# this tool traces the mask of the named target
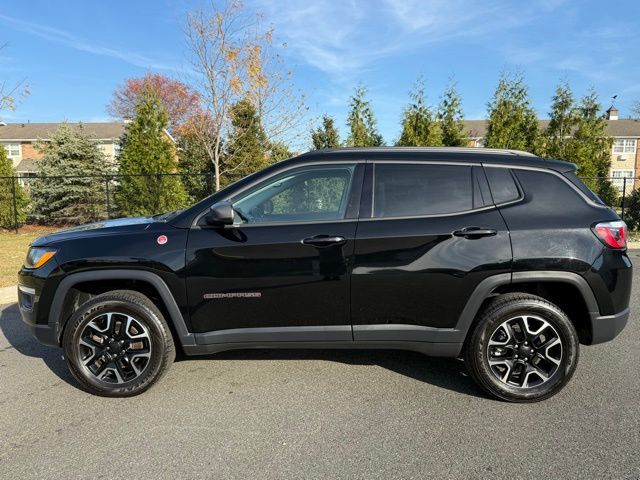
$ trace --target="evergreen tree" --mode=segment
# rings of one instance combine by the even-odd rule
[[[189,198],[189,203],[193,203],[198,201],[213,193],[213,178],[211,164],[205,148],[199,136],[184,134],[179,137],[178,145],[179,147],[179,157],[178,170],[181,175],[183,185]]]
[[[567,159],[578,165],[578,173],[589,187],[601,197],[603,201],[609,205],[614,205],[617,195],[614,188],[608,178],[611,159],[610,155],[613,139],[607,133],[607,122],[600,111],[601,107],[598,101],[597,94],[592,90],[582,98],[577,108],[577,114],[576,129],[569,147]]]
[[[255,106],[247,98],[234,104],[231,110],[232,128],[223,160],[221,169],[224,175],[223,187],[261,169],[268,165],[267,139]]]
[[[285,143],[280,141],[276,141],[271,143],[269,150],[269,158],[272,164],[292,157],[293,153],[289,149],[289,148]]]
[[[14,228],[16,220],[20,224],[26,220],[26,213],[29,201],[26,192],[13,177],[17,176],[11,160],[7,155],[4,147],[0,146],[0,228]],[[14,190],[15,192],[15,209],[14,206]],[[17,210],[17,218],[15,216]]]
[[[311,131],[311,135],[313,147],[314,150],[336,148],[340,146],[340,142],[339,133],[335,125],[333,118],[327,115],[323,115],[322,120],[322,125],[316,129]]]
[[[552,99],[552,104],[549,123],[545,133],[545,140],[544,144],[545,155],[553,158],[566,159],[570,152],[570,147],[573,141],[573,135],[577,127],[578,115],[573,94],[568,84],[565,81],[558,86]]]
[[[104,175],[111,173],[112,167],[94,140],[89,137],[82,124],[73,127],[66,122],[60,125],[50,140],[37,142],[36,146],[44,156],[37,162],[39,173],[38,177],[30,184],[34,210],[36,217],[47,221],[71,223],[83,223],[104,219],[106,215],[106,192]]]
[[[536,114],[531,105],[527,88],[521,75],[514,78],[503,75],[500,79],[492,100],[488,105],[488,126],[485,141],[485,147],[523,150],[535,153],[539,148],[539,134]]]
[[[376,126],[376,119],[371,107],[370,101],[366,100],[366,88],[361,85],[356,88],[355,92],[350,101],[350,109],[347,120],[347,125],[350,132],[346,142],[348,146],[357,147],[361,147],[382,146],[384,143],[382,137],[378,132]]]
[[[442,145],[442,134],[439,122],[437,122],[433,113],[430,107],[426,105],[424,89],[424,83],[422,79],[418,79],[413,91],[410,93],[411,103],[406,107],[403,113],[402,124],[402,131],[396,146],[438,146]]]
[[[175,147],[166,137],[165,129],[168,124],[168,116],[157,95],[150,93],[143,96],[136,107],[136,117],[126,128],[126,140],[121,147],[120,160],[120,185],[116,198],[121,214],[127,216],[145,216],[175,210],[186,205],[188,199],[179,177],[172,175],[159,175],[176,173]]]
[[[439,106],[437,117],[440,123],[440,127],[442,132],[442,144],[445,146],[459,147],[468,145],[468,135],[464,129],[462,105],[462,101],[457,91],[455,84],[451,83],[445,91]]]

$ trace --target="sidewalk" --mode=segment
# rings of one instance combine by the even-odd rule
[[[17,302],[17,287],[15,286],[6,287],[0,288],[0,305],[10,304]]]

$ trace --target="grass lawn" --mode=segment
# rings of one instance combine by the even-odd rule
[[[17,273],[22,265],[27,252],[28,246],[38,237],[56,230],[50,227],[30,226],[25,226],[20,229],[18,234],[13,231],[0,230],[0,288],[9,286],[16,285],[17,281]]]

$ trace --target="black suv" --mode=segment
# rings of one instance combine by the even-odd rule
[[[575,372],[580,344],[595,344],[613,339],[626,325],[633,269],[626,252],[626,225],[576,177],[574,164],[507,150],[431,148],[380,148],[315,151],[275,164],[240,181],[185,210],[152,217],[107,221],[65,230],[34,241],[19,275],[19,303],[24,321],[41,342],[61,347],[72,374],[88,391],[105,396],[130,396],[146,390],[166,372],[178,351],[186,355],[209,354],[231,349],[264,348],[379,348],[412,350],[435,356],[463,357],[471,377],[488,392],[504,400],[526,402],[546,399],[559,391]]]

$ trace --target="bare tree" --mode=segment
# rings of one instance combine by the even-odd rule
[[[291,71],[284,70],[284,64],[272,44],[273,30],[263,30],[260,16],[247,13],[239,0],[228,0],[220,9],[212,2],[209,10],[198,10],[188,15],[185,36],[191,55],[191,63],[197,79],[197,88],[203,103],[203,114],[194,119],[193,131],[199,138],[213,165],[215,176],[215,188],[219,190],[221,177],[226,173],[223,168],[224,141],[228,136],[231,125],[231,107],[243,99],[253,102],[269,140],[289,140],[286,135],[294,135],[299,128],[306,109],[303,96],[296,92],[291,82]],[[230,168],[238,169],[237,165],[227,157],[224,162]]]
[[[635,101],[631,108],[631,117],[634,119],[640,119],[640,101]]]
[[[7,80],[3,78],[0,82],[0,112],[6,109],[14,111],[16,107],[17,99],[22,96],[23,97],[29,95],[29,89],[25,78],[14,83],[7,84]],[[7,43],[0,45],[0,51],[7,47]]]

